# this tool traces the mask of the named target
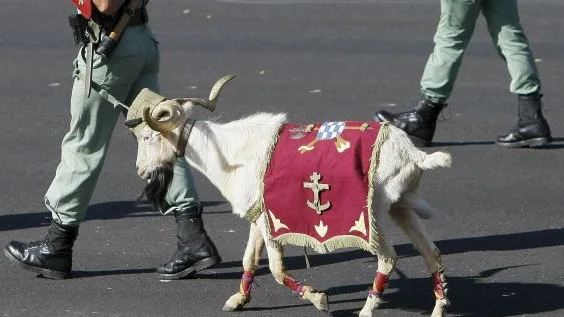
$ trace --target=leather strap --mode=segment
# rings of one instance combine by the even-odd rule
[[[177,146],[176,156],[178,157],[182,157],[185,155],[185,151],[188,139],[191,133],[193,127],[196,121],[190,118],[188,118],[184,123],[182,130]]]
[[[87,99],[90,96],[92,80],[93,55],[93,44],[94,43],[90,42],[86,45],[86,55],[85,59],[86,67],[86,72],[84,80],[85,95]]]
[[[105,15],[97,11],[92,11],[92,21],[99,25],[103,30],[107,33],[111,32],[119,20],[114,16]],[[148,22],[148,15],[147,11],[145,7],[133,10],[131,15],[129,15],[129,20],[126,26],[135,26],[144,24]],[[116,15],[117,16],[121,15]]]

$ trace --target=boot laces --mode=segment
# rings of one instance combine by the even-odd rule
[[[415,118],[416,116],[416,110],[412,110],[408,111],[402,112],[396,114],[394,119],[397,120],[407,120],[411,118]]]
[[[27,248],[32,248],[42,246],[42,245],[47,244],[48,240],[46,236],[43,240],[34,241],[30,242],[27,244]]]

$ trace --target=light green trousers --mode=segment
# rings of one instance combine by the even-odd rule
[[[535,62],[529,44],[519,20],[518,6],[516,0],[441,0],[441,16],[434,39],[435,44],[434,49],[427,62],[421,81],[421,92],[431,101],[443,103],[448,99],[452,91],[465,51],[474,32],[476,21],[481,12],[485,18],[488,30],[498,53],[506,62],[511,77],[510,92],[517,94],[529,94],[541,91],[541,86]]]
[[[55,176],[45,196],[46,207],[52,212],[53,218],[62,224],[78,226],[84,218],[105,160],[111,137],[117,120],[124,110],[112,104],[103,97],[108,93],[128,106],[143,87],[158,92],[159,51],[157,42],[148,25],[127,28],[109,61],[95,54],[92,75],[94,81],[102,86],[100,93],[92,89],[90,96],[86,98],[83,80],[86,68],[82,49],[74,62],[74,81],[70,104],[71,116],[70,129],[63,139],[61,147],[61,160],[57,168]],[[182,158],[175,166],[172,184],[167,194],[166,202],[171,207],[161,212],[168,213],[199,206],[199,201],[190,169],[186,161]],[[131,162],[133,169],[135,162]]]

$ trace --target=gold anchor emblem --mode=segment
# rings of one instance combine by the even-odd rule
[[[307,200],[307,205],[311,208],[315,210],[317,214],[322,214],[322,212],[330,208],[331,204],[328,200],[325,204],[321,204],[320,199],[320,192],[324,190],[329,190],[329,184],[325,184],[319,183],[321,176],[315,171],[310,177],[311,183],[304,182],[303,185],[304,188],[308,188],[312,190],[314,194],[314,202]]]

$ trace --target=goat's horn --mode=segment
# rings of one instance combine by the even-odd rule
[[[210,92],[209,98],[209,102],[213,104],[213,105],[215,109],[215,104],[218,97],[219,97],[220,93],[224,86],[226,84],[236,76],[234,75],[226,75],[216,81]]]
[[[193,104],[201,106],[211,111],[212,113],[215,109],[215,105],[210,106],[210,102],[201,98],[175,98],[174,101],[177,101],[181,103],[188,102],[188,101],[193,103]]]
[[[163,104],[157,105],[153,111],[156,115],[154,117],[149,107],[145,108],[143,114],[143,118],[147,125],[153,130],[163,133],[167,133],[171,131],[180,125],[182,121],[182,116],[177,112],[182,109],[172,104]],[[156,118],[168,117],[168,119],[162,120]]]
[[[205,100],[200,98],[179,98],[174,100],[178,101],[182,101],[184,102],[189,101],[197,105],[199,105],[213,112],[215,109],[216,103],[221,91],[226,84],[236,76],[232,75],[226,75],[216,81],[212,88],[209,96],[209,100]]]

